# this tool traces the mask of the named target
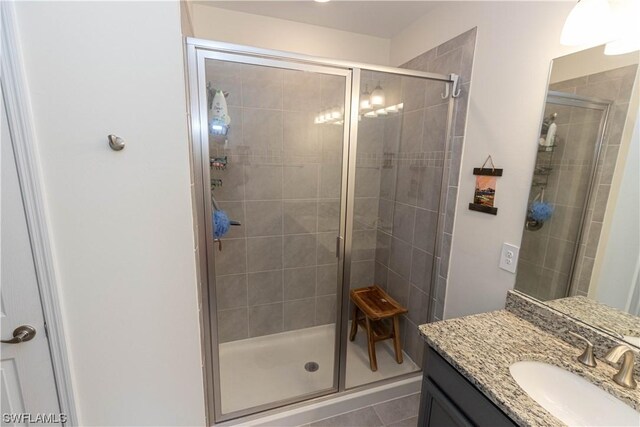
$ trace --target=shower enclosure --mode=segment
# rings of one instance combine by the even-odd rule
[[[195,210],[209,413],[221,421],[420,372],[423,346],[416,326],[429,320],[435,259],[443,224],[441,220],[442,177],[448,146],[457,77],[323,59],[214,42],[187,39],[191,112]],[[391,341],[377,343],[378,371],[370,369],[365,333],[360,331],[352,343],[347,336],[350,321],[349,290],[376,284],[409,310],[400,321],[404,361],[396,363]],[[213,213],[224,211],[232,222],[227,234],[216,236]],[[220,101],[224,94],[227,114]]]

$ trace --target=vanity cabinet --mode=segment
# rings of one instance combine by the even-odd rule
[[[488,399],[473,385],[435,351],[430,347],[426,345],[424,360],[424,374],[418,423],[418,427],[448,427],[457,426],[461,427],[484,426],[498,427],[503,426],[516,426],[516,424]]]

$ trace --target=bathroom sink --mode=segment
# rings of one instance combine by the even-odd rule
[[[524,391],[534,400],[550,413],[564,423],[570,426],[633,426],[637,427],[640,423],[640,414],[632,408],[603,390],[581,377],[564,369],[546,363],[531,361],[522,361],[512,364],[509,369],[512,376]]]

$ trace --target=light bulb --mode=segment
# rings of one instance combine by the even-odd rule
[[[385,95],[383,90],[379,82],[378,84],[371,94],[370,99],[370,103],[372,108],[377,108],[384,107],[385,101]]]
[[[560,41],[562,45],[571,46],[593,46],[611,41],[616,39],[616,29],[613,23],[613,14],[608,0],[580,0],[572,9],[565,22],[561,35]]]
[[[370,94],[366,85],[365,86],[365,91],[361,94],[360,109],[362,111],[366,111],[371,109],[370,96]]]

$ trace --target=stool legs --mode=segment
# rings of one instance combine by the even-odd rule
[[[366,324],[368,341],[368,350],[370,361],[370,367],[372,371],[377,371],[377,362],[375,348],[375,343],[370,319],[365,315],[365,320]]]
[[[394,339],[393,337],[395,354],[397,363],[402,365],[403,359],[401,347],[400,336],[399,317],[394,315],[393,320],[393,326],[394,332],[393,330]]]
[[[354,341],[357,332],[358,324],[358,318],[357,320],[358,312],[358,307],[354,304],[353,310],[353,314],[351,328],[349,339],[350,341]]]

